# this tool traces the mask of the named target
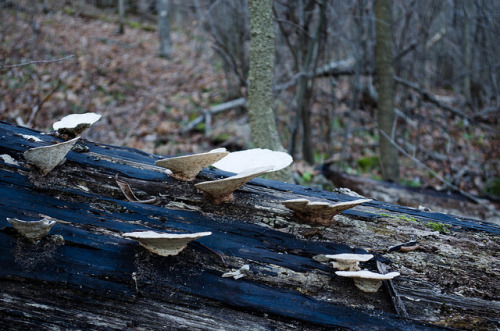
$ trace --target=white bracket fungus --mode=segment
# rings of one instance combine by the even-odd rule
[[[172,176],[177,179],[185,181],[192,181],[202,169],[220,160],[230,153],[224,148],[218,148],[220,149],[215,149],[206,153],[202,153],[159,160],[154,163],[157,165],[166,168],[172,171]]]
[[[362,291],[370,293],[374,293],[378,291],[382,284],[382,280],[390,280],[398,276],[400,276],[400,272],[393,272],[385,274],[380,274],[365,270],[361,271],[337,271],[335,272],[338,276],[352,278],[356,286]]]
[[[238,279],[245,277],[249,270],[250,270],[250,267],[247,263],[240,268],[234,271],[225,273],[221,276],[224,277],[232,277],[237,280]]]
[[[196,188],[206,193],[213,203],[218,204],[233,200],[233,192],[240,187],[252,179],[265,173],[280,170],[288,166],[293,160],[291,156],[284,152],[280,152],[256,148],[258,149],[252,149],[230,153],[225,157],[219,161],[213,163],[213,166],[224,171],[236,173],[237,175],[219,180],[194,184]]]
[[[79,137],[74,138],[74,139],[52,145],[32,148],[24,152],[24,156],[27,162],[35,166],[41,170],[44,176],[57,166],[60,164],[64,163],[66,154],[68,153],[75,144]]]
[[[352,201],[349,201],[332,204],[325,202],[311,202],[306,199],[294,199],[288,200],[282,202],[286,207],[294,211],[297,216],[303,221],[307,223],[328,226],[333,222],[333,217],[341,212],[366,202],[373,201],[370,199],[360,199]]]
[[[211,235],[211,232],[203,232],[187,234],[167,233],[160,233],[152,231],[138,231],[136,232],[131,232],[122,234],[123,237],[132,239],[137,241],[144,247],[150,251],[161,256],[167,256],[176,255],[184,249],[189,242],[205,236]]]
[[[60,136],[63,135],[67,135],[70,137],[75,137],[79,135],[93,124],[100,119],[102,115],[94,113],[85,113],[83,114],[74,114],[68,115],[64,117],[59,121],[54,123],[53,126],[54,130],[56,130]]]
[[[373,254],[358,254],[342,253],[344,254],[326,255],[325,254],[325,258],[333,260],[332,265],[336,268],[340,270],[346,270],[355,271],[359,270],[359,262],[365,262],[373,258]]]
[[[270,167],[260,167],[252,169],[248,169],[234,176],[218,180],[197,183],[195,186],[198,189],[205,192],[210,199],[211,199],[213,203],[218,204],[225,202],[231,201],[234,199],[233,192],[240,187],[254,178],[265,173],[269,171]]]
[[[238,173],[259,167],[268,167],[270,172],[280,170],[288,166],[292,163],[293,159],[290,155],[284,152],[274,151],[267,149],[255,148],[257,149],[250,149],[241,151],[233,152],[221,160],[213,164],[213,166],[221,170],[229,172]]]
[[[18,232],[27,239],[33,242],[35,242],[41,239],[47,235],[50,230],[57,222],[49,217],[45,217],[41,220],[37,221],[25,221],[14,218],[7,218],[7,220],[14,228]]]
[[[3,160],[4,163],[12,165],[19,165],[19,163],[13,158],[10,155],[6,154],[2,154],[1,156],[0,154],[0,159]]]

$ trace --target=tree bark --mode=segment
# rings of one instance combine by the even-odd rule
[[[80,140],[75,148],[66,155],[67,161],[44,176],[25,162],[23,154],[27,149],[62,142],[60,138],[29,129],[0,122],[0,292],[0,319],[5,329],[97,329],[118,330],[138,328],[213,329],[241,330],[251,325],[257,329],[278,329],[439,330],[446,326],[478,330],[491,330],[498,326],[500,273],[496,267],[500,227],[492,224],[373,201],[336,215],[333,225],[319,227],[301,223],[300,219],[281,204],[282,200],[304,198],[315,201],[333,203],[357,199],[346,195],[256,178],[235,192],[235,201],[215,206],[194,188],[194,183],[223,177],[228,174],[206,168],[192,183],[175,180],[153,163],[160,158],[137,150]],[[351,280],[337,276],[330,264],[313,258],[319,254],[367,253],[367,249],[375,255],[375,260],[362,264],[363,268],[377,272],[380,263],[392,262],[387,271],[401,271],[401,276],[386,284],[376,294],[358,291]],[[149,252],[137,243],[123,237],[122,233],[142,230],[189,233],[211,231],[211,235],[190,244],[176,256],[162,257]],[[28,242],[7,222],[6,217],[31,221],[39,219],[42,214],[58,219],[48,236],[35,243]],[[127,201],[115,180],[116,174],[142,201],[156,196],[156,205]],[[245,277],[238,279],[222,277],[224,273],[238,269],[249,264]]]
[[[170,35],[169,9],[168,7],[169,5],[168,0],[158,0],[157,4],[158,16],[159,38],[159,56],[167,59],[171,59],[172,55],[172,47]]]
[[[124,32],[124,1],[126,0],[120,0],[118,1],[119,17],[119,25],[118,34],[123,34]]]
[[[274,24],[271,1],[251,0],[248,2],[250,17],[250,32],[251,36],[250,53],[249,85],[248,92],[248,109],[252,141],[255,146],[259,148],[266,148],[277,151],[284,151],[277,129],[274,112],[272,107],[273,103],[272,88],[274,57]],[[272,173],[270,177],[276,179],[287,182],[293,181],[289,167],[284,170]]]
[[[465,74],[463,78],[463,92],[465,99],[466,97],[467,102],[471,102],[471,86],[472,64],[472,43],[473,45],[472,25],[471,21],[473,17],[470,12],[473,5],[473,3],[469,1],[462,2],[463,10],[463,17],[464,21],[463,28],[463,70]]]
[[[385,132],[389,137],[393,137],[393,129],[395,117],[394,108],[394,74],[392,48],[392,9],[390,0],[376,0],[374,8],[376,21],[376,46],[375,51],[376,67],[376,71],[378,90],[378,108],[377,117],[379,130]],[[379,140],[379,147],[382,172],[384,180],[399,182],[399,167],[398,152],[394,145],[380,133]]]

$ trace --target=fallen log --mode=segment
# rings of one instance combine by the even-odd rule
[[[4,329],[50,328],[117,329],[138,328],[239,329],[388,329],[414,330],[458,328],[491,330],[499,326],[499,275],[498,260],[500,227],[493,224],[374,201],[363,204],[336,216],[334,224],[327,227],[304,224],[280,202],[288,199],[305,198],[316,201],[335,202],[356,200],[351,196],[256,178],[234,193],[235,202],[213,205],[194,187],[194,183],[228,176],[228,173],[206,168],[193,182],[181,182],[167,175],[153,163],[161,157],[132,149],[80,140],[67,157],[67,161],[44,176],[26,164],[23,154],[29,148],[60,142],[59,138],[33,130],[0,122],[0,270],[0,320]],[[351,280],[336,276],[331,265],[313,256],[342,253],[365,253],[370,251],[376,258],[361,265],[375,272],[382,264],[387,271],[399,271],[402,276],[387,283],[376,294],[358,291]],[[123,237],[124,232],[150,230],[175,233],[208,232],[213,234],[191,243],[178,255],[165,257],[152,254],[136,242]],[[9,224],[7,218],[35,221],[46,215],[57,220],[49,235],[38,242],[27,241]],[[145,204],[127,200],[116,181],[117,175],[121,182],[127,183],[137,199],[144,202],[156,196],[156,204]],[[221,277],[226,273],[235,271],[248,264],[243,278]]]
[[[500,224],[500,218],[497,214],[500,209],[500,201],[496,201],[491,199],[477,197],[473,200],[458,191],[446,190],[437,190],[432,188],[416,187],[415,188],[388,182],[383,182],[363,177],[346,174],[336,170],[331,166],[326,164],[321,167],[322,174],[328,179],[337,187],[347,188],[356,192],[363,196],[381,201],[422,209],[448,213],[466,218],[473,218],[493,223]]]

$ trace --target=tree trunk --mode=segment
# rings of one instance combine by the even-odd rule
[[[311,164],[314,164],[314,150],[312,142],[311,115],[309,110],[313,96],[314,86],[316,77],[315,73],[321,52],[326,21],[326,4],[323,2],[318,2],[319,12],[319,19],[313,34],[303,33],[298,33],[295,50],[297,55],[295,56],[296,62],[296,68],[298,72],[303,73],[297,81],[296,104],[296,112],[291,131],[290,144],[289,151],[292,156],[295,155],[297,144],[297,138],[299,131],[299,123],[301,123],[302,133],[302,156],[305,161]],[[307,24],[303,18],[310,9],[304,9],[304,2],[298,2],[297,9],[299,18],[297,23],[303,31],[308,31],[312,28],[311,19]],[[311,77],[308,73],[312,73]]]
[[[473,3],[469,1],[462,2],[463,10],[463,17],[464,21],[463,28],[463,70],[465,73],[463,80],[463,92],[465,99],[466,97],[467,102],[471,102],[471,86],[472,64],[472,45],[473,41],[472,28],[471,29],[472,24],[471,21],[473,17],[470,12],[473,5]]]
[[[259,148],[266,148],[278,151],[284,151],[277,129],[274,112],[272,107],[273,103],[272,88],[274,57],[274,23],[272,11],[272,2],[268,1],[251,0],[248,2],[250,17],[250,32],[251,36],[250,53],[249,85],[248,92],[248,109],[252,141],[255,146]],[[284,170],[272,173],[272,178],[288,182],[293,181],[289,167]]]
[[[62,142],[59,138],[33,130],[0,122],[0,314],[1,328],[10,329],[212,329],[242,330],[247,328],[290,330],[340,329],[375,330],[440,330],[443,326],[479,330],[491,330],[497,328],[500,309],[498,301],[500,273],[497,267],[500,227],[492,224],[373,201],[336,215],[332,225],[319,227],[301,223],[300,219],[281,204],[282,200],[302,198],[322,202],[333,203],[357,199],[346,195],[256,178],[234,193],[235,201],[214,206],[194,187],[193,183],[224,177],[224,173],[211,169],[203,170],[193,182],[177,181],[154,163],[160,157],[132,149],[105,145],[82,140],[66,155],[67,161],[44,176],[26,164],[23,154],[27,149]],[[392,261],[388,271],[400,271],[401,276],[384,284],[377,293],[365,293],[357,289],[351,280],[337,276],[331,264],[314,258],[319,254],[367,253],[367,249],[376,257],[360,266],[376,272]],[[163,257],[151,253],[137,243],[123,237],[122,233],[142,230],[189,233],[211,231],[210,235],[191,243],[178,255]],[[47,236],[35,243],[27,241],[5,220],[10,217],[32,222],[41,218],[40,213],[58,220]],[[143,204],[126,200],[114,177],[127,184],[139,199],[156,198],[156,204]],[[221,277],[224,273],[238,269],[245,265],[249,266],[243,278]]]
[[[376,0],[374,8],[376,20],[376,45],[375,52],[377,81],[378,85],[378,111],[377,116],[379,131],[383,131],[388,137],[393,137],[393,129],[395,117],[394,108],[394,72],[392,60],[392,9],[390,0]],[[382,172],[384,180],[399,182],[399,170],[398,151],[384,135],[380,134],[379,140],[380,156]]]
[[[120,0],[118,1],[119,17],[119,27],[118,34],[123,34],[124,32],[124,1],[126,0]]]
[[[168,59],[170,59],[172,55],[172,46],[170,36],[170,28],[168,8],[168,0],[158,0],[157,4],[158,16],[159,38],[159,56]]]

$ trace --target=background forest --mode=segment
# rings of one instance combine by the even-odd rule
[[[250,24],[247,0],[143,0],[7,1],[0,1],[0,120],[49,131],[53,122],[70,113],[97,112],[104,116],[84,137],[101,143],[127,146],[162,155],[178,155],[207,151],[218,146],[237,151],[252,146],[245,102],[248,95]],[[499,99],[500,1],[488,0],[451,1],[393,0],[391,34],[395,116],[392,122],[391,143],[399,156],[399,182],[410,186],[452,190],[497,199],[500,195],[500,103]],[[377,179],[386,178],[380,165],[377,113],[379,98],[375,56],[377,40],[376,36],[375,1],[274,0],[275,54],[273,91],[275,116],[281,142],[295,160],[292,170],[296,183],[332,189],[320,173],[320,169]],[[166,44],[159,45],[158,8],[162,5],[167,13]],[[118,2],[124,4],[123,19],[119,17]]]

